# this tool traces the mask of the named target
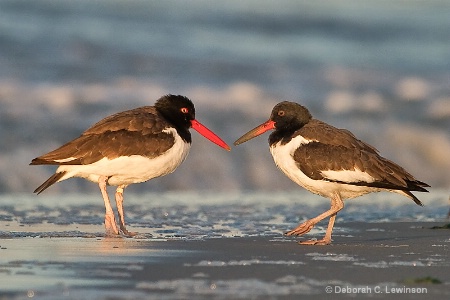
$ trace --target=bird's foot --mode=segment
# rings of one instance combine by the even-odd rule
[[[303,245],[327,245],[331,244],[331,240],[327,239],[323,238],[325,239],[317,240],[310,240],[302,241],[298,242],[298,244]]]
[[[105,226],[106,236],[115,236],[119,235],[119,230],[117,227],[116,221],[113,213],[109,214],[107,214],[109,213],[105,214],[105,223],[104,221]]]
[[[308,221],[305,222],[301,224],[294,229],[285,233],[285,235],[290,236],[294,235],[299,236],[309,232],[314,226],[315,224],[308,220]]]
[[[132,237],[137,235],[139,233],[137,232],[131,232],[127,230],[125,226],[121,224],[120,226],[120,230],[123,235],[127,237]]]

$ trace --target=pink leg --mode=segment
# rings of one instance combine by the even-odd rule
[[[99,187],[101,191],[105,206],[106,211],[105,216],[105,224],[106,234],[107,236],[118,235],[119,231],[117,227],[115,217],[110,202],[107,192],[106,187],[108,178],[105,176],[101,176],[98,181]]]
[[[308,240],[299,242],[299,244],[304,245],[326,245],[331,244],[331,236],[335,221],[337,213],[331,215],[329,221],[329,222],[326,233],[323,239],[319,240]]]
[[[313,241],[315,240],[301,242],[301,244],[314,245],[323,245],[331,243],[331,234],[333,229],[336,216],[337,212],[339,212],[344,206],[343,202],[339,195],[340,194],[335,193],[331,199],[331,208],[327,211],[312,219],[306,221],[298,226],[294,229],[286,233],[286,235],[302,235],[308,232],[319,222],[328,217],[330,217],[330,219],[325,237],[321,240]]]
[[[118,212],[120,223],[120,228],[123,234],[127,236],[133,236],[137,234],[137,232],[130,232],[126,229],[125,222],[123,206],[123,192],[125,187],[126,189],[126,185],[120,185],[116,190],[115,199],[116,197],[116,204]]]

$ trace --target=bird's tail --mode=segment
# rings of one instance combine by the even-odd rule
[[[33,192],[39,194],[52,185],[60,180],[67,172],[65,171],[63,172],[59,172],[54,174],[49,178],[42,184],[37,188]]]
[[[409,191],[400,191],[403,193],[408,197],[412,199],[417,205],[422,206],[423,206],[423,203],[415,196]]]

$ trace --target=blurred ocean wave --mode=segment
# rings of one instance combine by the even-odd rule
[[[396,1],[383,2],[333,1],[297,2],[248,1],[212,3],[208,1],[168,1],[160,2],[138,1],[0,1],[0,192],[30,192],[53,172],[53,167],[28,167],[30,160],[76,137],[93,123],[110,114],[143,105],[152,105],[162,94],[177,93],[190,97],[196,105],[198,119],[231,143],[244,132],[267,119],[274,104],[282,100],[293,100],[306,105],[315,117],[341,128],[346,128],[378,148],[383,155],[399,163],[420,179],[438,188],[450,188],[450,74],[449,4],[445,1],[410,2]],[[233,190],[252,189],[277,190],[298,188],[276,169],[268,152],[267,135],[226,153],[193,133],[194,144],[188,159],[174,174],[130,188],[134,190],[201,189]],[[80,180],[71,180],[54,186],[48,191],[96,190],[96,186]]]

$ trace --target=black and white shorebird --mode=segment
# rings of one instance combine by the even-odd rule
[[[290,179],[311,192],[331,199],[331,208],[327,211],[314,218],[308,220],[285,234],[299,236],[308,232],[319,222],[329,216],[329,224],[324,238],[319,240],[311,240],[300,242],[300,244],[315,245],[325,245],[331,243],[331,236],[335,220],[337,214],[344,206],[343,200],[360,196],[371,192],[388,191],[397,193],[410,198],[417,204],[422,206],[421,201],[414,196],[411,191],[427,192],[428,184],[417,180],[409,173],[397,164],[379,155],[377,150],[372,146],[356,138],[349,130],[339,129],[313,118],[307,108],[296,103],[284,101],[274,106],[269,120],[245,134],[233,144],[238,145],[243,143],[269,130],[274,130],[269,137],[270,150],[276,164]]]
[[[229,146],[215,134],[200,123],[195,118],[195,109],[193,103],[186,97],[178,95],[166,95],[157,100],[154,106],[145,106],[122,112],[106,117],[82,133],[81,136],[65,144],[57,149],[32,160],[31,165],[59,165],[55,173],[33,192],[39,194],[55,183],[74,177],[80,177],[98,183],[102,194],[106,210],[105,219],[106,235],[117,235],[121,233],[129,236],[135,234],[126,230],[123,206],[123,192],[128,185],[142,182],[171,173],[183,162],[189,151],[191,144],[191,135],[189,131],[191,127],[208,139],[226,150],[230,150]],[[119,219],[119,229],[117,226],[106,188],[107,185],[117,186],[115,196]]]

